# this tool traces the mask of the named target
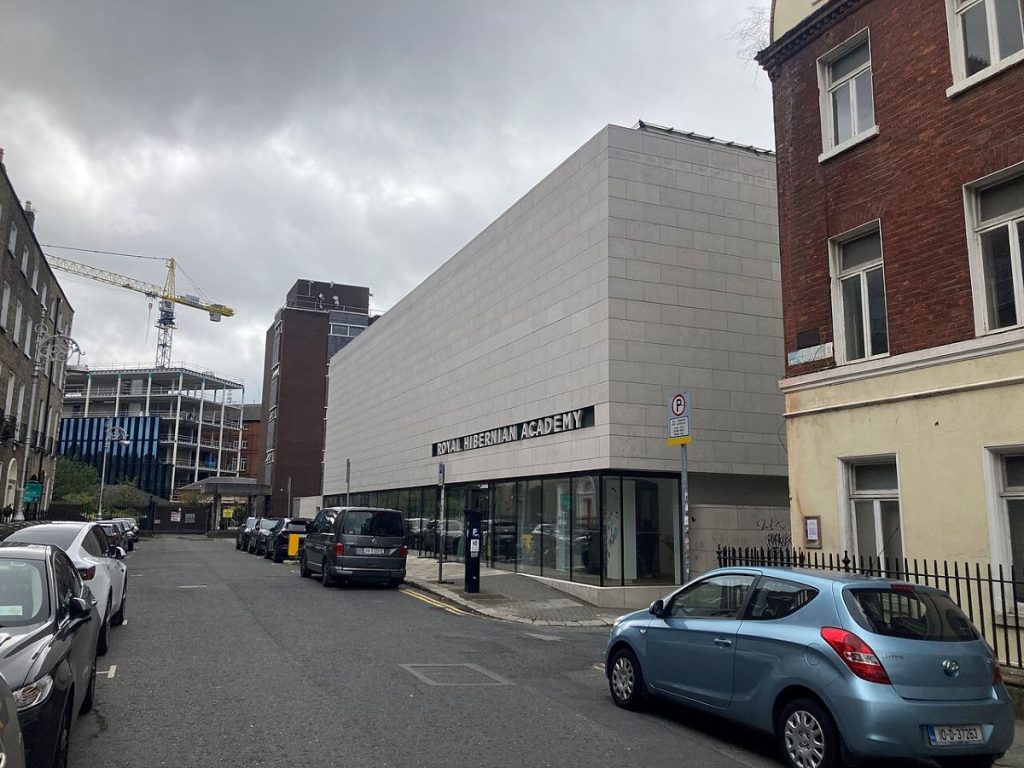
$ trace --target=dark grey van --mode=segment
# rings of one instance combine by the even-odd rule
[[[384,583],[393,588],[398,587],[405,578],[408,548],[405,543],[405,528],[402,514],[397,510],[356,507],[322,508],[307,533],[299,560],[300,575],[304,577],[319,574],[324,587],[352,581],[375,581]]]

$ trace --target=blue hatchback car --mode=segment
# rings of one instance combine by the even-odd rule
[[[1014,730],[1013,710],[994,654],[966,616],[944,591],[892,579],[786,568],[729,568],[712,571],[644,610],[618,618],[607,642],[606,668],[612,699],[622,708],[637,709],[652,695],[691,705],[776,735],[784,763],[795,768],[832,768],[857,758],[927,758],[952,768],[987,768],[1011,746]]]

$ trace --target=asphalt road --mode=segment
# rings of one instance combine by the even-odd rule
[[[601,668],[605,630],[533,628],[455,612],[417,598],[418,592],[372,588],[324,589],[317,581],[301,579],[294,564],[278,564],[236,551],[232,541],[177,537],[143,541],[128,561],[130,584],[126,626],[113,629],[110,652],[100,659],[96,709],[75,723],[70,765],[118,768],[248,766],[444,767],[495,766],[698,766],[705,768],[778,766],[771,738],[668,704],[638,715],[613,706]]]

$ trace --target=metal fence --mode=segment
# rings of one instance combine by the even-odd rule
[[[980,631],[1005,666],[1024,670],[1024,639],[1021,631],[1024,606],[1017,601],[1024,600],[1024,573],[998,565],[931,559],[896,559],[855,556],[845,552],[841,555],[816,551],[758,548],[719,547],[717,551],[719,567],[792,567],[894,578],[941,589],[948,593]]]

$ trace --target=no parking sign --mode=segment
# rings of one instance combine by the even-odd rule
[[[671,394],[668,401],[668,435],[667,444],[672,445],[686,445],[692,442],[692,437],[690,431],[690,419],[691,401],[689,392],[685,390]]]

